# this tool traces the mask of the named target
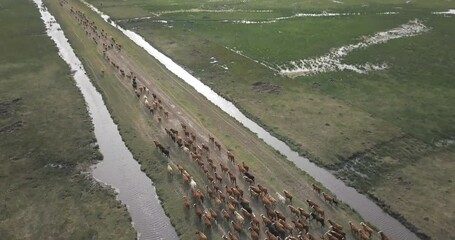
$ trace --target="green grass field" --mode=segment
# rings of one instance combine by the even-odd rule
[[[445,163],[444,168],[454,169],[453,145],[438,144],[455,138],[455,113],[452,109],[455,104],[455,75],[454,64],[455,20],[453,16],[433,15],[432,11],[446,11],[455,5],[446,1],[344,1],[340,4],[333,1],[228,1],[216,2],[194,1],[108,1],[90,0],[93,4],[112,17],[120,20],[121,25],[142,35],[157,48],[183,66],[220,94],[233,101],[250,116],[301,153],[317,163],[333,170],[350,184],[373,196],[390,210],[406,219],[434,239],[447,238],[447,231],[440,231],[443,225],[454,217],[443,212],[453,212],[454,203],[449,194],[430,187],[424,197],[418,187],[409,189],[400,201],[395,201],[392,189],[396,188],[396,179],[406,179],[418,186],[425,182],[429,185],[452,186],[446,173],[441,181],[439,168],[422,168],[436,158]],[[320,56],[337,47],[358,42],[362,37],[393,28],[414,19],[420,19],[431,30],[418,36],[394,40],[350,53],[342,62],[351,64],[378,63],[386,62],[389,67],[385,70],[360,74],[349,71],[338,71],[290,79],[278,74],[274,71],[256,63],[252,59],[274,66],[294,60]],[[236,24],[223,22],[229,20],[267,21],[278,17],[288,17],[298,13],[319,13],[323,11],[361,14],[348,16],[291,18],[268,24]],[[403,204],[412,200],[416,208],[425,207],[428,217],[435,221],[421,221],[421,217]],[[436,199],[444,199],[444,209],[436,204],[426,205],[425,196],[432,196]],[[244,57],[226,48],[235,48],[248,57]],[[272,10],[268,12],[246,13],[253,10]],[[393,15],[378,15],[388,11],[398,12]],[[130,20],[148,15],[152,19]],[[267,92],[267,86],[273,86],[272,94]],[[154,20],[167,20],[163,24]]]
[[[37,8],[32,1],[21,1],[7,0],[0,3],[0,80],[0,189],[0,239],[133,239],[136,235],[126,208],[116,201],[114,193],[101,187],[93,181],[87,172],[90,166],[103,157],[93,145],[95,140],[92,131],[92,125],[83,98],[70,74],[68,67],[59,56],[52,40],[47,36]]]
[[[324,206],[329,217],[347,226],[349,220],[360,222],[359,217],[347,206],[343,205],[338,208],[329,208],[311,189],[310,185],[313,181],[309,176],[294,167],[273,150],[220,110],[212,105],[207,100],[167,71],[151,57],[120,33],[109,26],[94,13],[78,1],[68,1],[74,8],[83,11],[90,20],[95,21],[96,25],[112,36],[123,46],[122,51],[132,58],[131,63],[140,67],[147,76],[146,80],[164,92],[172,105],[181,113],[182,117],[188,118],[193,123],[195,128],[209,131],[221,141],[223,145],[233,150],[238,158],[250,165],[260,182],[277,191],[287,188],[296,195],[294,204],[305,207],[304,199],[310,198]],[[195,218],[193,211],[185,212],[182,202],[182,196],[189,194],[187,188],[183,185],[180,176],[168,177],[165,170],[167,163],[153,146],[153,140],[157,139],[169,146],[173,144],[162,129],[165,125],[159,125],[138,102],[131,89],[130,84],[112,70],[111,66],[105,61],[100,50],[95,47],[90,39],[86,37],[83,30],[67,11],[63,11],[57,3],[51,1],[47,1],[50,10],[61,24],[73,47],[81,58],[91,78],[102,93],[114,119],[119,126],[122,137],[132,152],[134,156],[142,165],[144,171],[154,181],[157,192],[163,202],[163,206],[180,235],[181,239],[194,239],[194,231],[198,229],[203,230],[212,238],[220,237],[221,232],[217,227],[209,231]],[[206,183],[204,176],[195,164],[188,160],[188,156],[178,149],[171,147],[171,160],[185,167],[200,185],[204,188]],[[317,235],[321,235],[324,229],[315,227],[313,222],[312,232]],[[105,76],[101,77],[101,69],[106,71]],[[228,226],[220,220],[220,226]],[[169,122],[175,121],[171,115]]]

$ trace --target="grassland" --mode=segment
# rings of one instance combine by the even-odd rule
[[[37,8],[32,1],[23,1],[5,0],[0,5],[0,76],[0,189],[0,239],[134,239],[136,235],[126,208],[116,201],[114,193],[101,187],[93,181],[87,172],[89,167],[102,157],[95,147],[91,122],[83,99],[72,78],[68,67],[59,57],[51,39],[47,36]]]
[[[441,167],[423,168],[436,159],[445,163],[444,168],[454,169],[453,145],[447,144],[455,137],[454,113],[451,109],[455,104],[454,70],[455,56],[453,45],[455,34],[452,29],[455,24],[454,18],[430,14],[434,11],[444,11],[455,6],[447,1],[367,1],[344,1],[342,5],[329,1],[232,1],[228,2],[178,1],[171,3],[164,1],[93,1],[89,1],[116,19],[126,28],[134,30],[143,36],[156,47],[189,70],[196,76],[223,96],[232,100],[249,115],[311,160],[333,170],[343,179],[360,190],[369,194],[395,214],[405,218],[434,239],[454,238],[452,234],[440,228],[451,228],[443,223],[453,221],[453,215],[444,214],[453,211],[453,193],[441,191],[436,188],[425,188],[426,194],[422,196],[421,185],[451,187],[451,177],[444,175],[440,179]],[[358,42],[361,37],[392,28],[414,19],[419,19],[432,30],[416,37],[399,39],[351,53],[344,61],[352,64],[369,62],[378,63],[386,62],[389,66],[388,70],[359,74],[348,71],[327,73],[291,79],[281,76],[251,60],[258,60],[272,66],[290,61],[323,55],[332,48]],[[301,12],[323,12],[361,13],[359,15],[333,17],[295,18],[268,24],[237,24],[224,22],[224,20],[269,20],[278,17],[288,17]],[[398,201],[391,190],[398,187],[397,179],[408,179],[414,185]],[[422,217],[412,207],[426,210],[429,221],[421,221]],[[226,12],[194,11],[194,9],[215,10],[233,9],[242,11]],[[427,195],[441,200],[439,204],[427,204]],[[273,10],[269,12],[246,14],[250,10]],[[226,48],[234,48],[252,59],[244,57]],[[399,12],[393,15],[378,15],[379,12]],[[131,20],[131,18],[147,16],[152,19]],[[167,23],[153,21],[166,19]],[[404,207],[409,201],[414,204]],[[274,90],[268,93],[270,85]]]
[[[360,221],[359,217],[345,205],[335,208],[328,207],[311,189],[310,185],[313,181],[308,175],[292,166],[273,150],[223,112],[209,103],[206,99],[168,72],[155,60],[117,31],[109,26],[94,13],[78,1],[69,1],[70,5],[76,9],[84,12],[88,18],[114,38],[122,45],[123,59],[131,66],[137,66],[140,70],[142,78],[150,87],[151,91],[160,92],[175,115],[171,115],[169,122],[158,124],[138,101],[134,95],[129,83],[112,69],[110,65],[103,57],[102,53],[85,34],[84,31],[67,11],[62,10],[58,3],[51,1],[47,1],[50,10],[57,18],[75,50],[83,61],[85,67],[98,88],[102,93],[114,119],[119,126],[122,137],[149,177],[154,181],[157,192],[162,200],[164,208],[182,239],[194,239],[194,230],[199,229],[204,230],[212,238],[220,237],[221,229],[214,228],[210,231],[204,228],[194,215],[192,208],[189,212],[185,212],[182,202],[182,196],[190,194],[178,176],[168,177],[165,169],[168,162],[153,147],[153,140],[158,140],[168,146],[174,146],[163,130],[163,126],[177,122],[176,114],[190,122],[192,127],[201,132],[209,131],[213,135],[217,137],[223,145],[235,152],[236,156],[246,162],[253,170],[259,182],[266,184],[275,191],[280,191],[285,188],[294,193],[296,197],[293,204],[304,206],[304,199],[312,199],[323,205],[330,217],[346,226],[349,220]],[[204,188],[205,177],[180,149],[171,147],[171,161],[185,167],[199,184]],[[313,223],[312,232],[319,236],[324,229],[320,229]],[[228,229],[226,223],[219,223],[223,228]],[[104,76],[101,75],[101,70],[105,70]]]

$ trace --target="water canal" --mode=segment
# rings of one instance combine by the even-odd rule
[[[126,146],[121,137],[117,127],[113,121],[107,108],[104,103],[101,95],[96,89],[88,77],[80,60],[78,59],[59,25],[43,4],[41,0],[33,0],[38,7],[49,36],[55,43],[63,60],[68,64],[73,74],[77,86],[81,91],[84,98],[94,126],[94,130],[100,152],[104,155],[104,159],[92,168],[92,175],[98,181],[115,189],[118,194],[118,199],[125,204],[132,218],[132,223],[138,234],[138,238],[142,240],[155,239],[164,239],[169,240],[179,239],[176,232],[165,213],[161,205],[152,182],[141,170],[140,166]]]

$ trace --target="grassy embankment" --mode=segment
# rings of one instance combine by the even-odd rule
[[[83,98],[70,74],[68,67],[59,56],[52,40],[47,36],[37,8],[32,1],[21,1],[7,0],[0,3],[0,77],[0,189],[0,239],[134,239],[136,235],[126,208],[116,201],[114,193],[103,188],[92,180],[87,171],[89,167],[102,157],[94,145],[95,140],[92,130],[92,125]]]
[[[90,1],[116,19],[122,19],[122,25],[141,34],[156,47],[190,70],[204,82],[226,97],[233,100],[247,113],[303,154],[308,155],[313,161],[337,171],[338,175],[359,189],[373,196],[389,210],[405,218],[428,235],[436,239],[449,237],[454,213],[454,193],[445,189],[452,186],[451,173],[454,169],[454,147],[441,144],[455,137],[454,113],[450,108],[455,105],[453,79],[455,75],[453,67],[454,18],[431,14],[432,11],[444,11],[453,6],[444,1],[432,2],[430,6],[427,1],[412,1],[409,5],[396,1],[372,1],[366,6],[357,1],[347,1],[343,4],[337,4],[330,1],[311,2],[301,1],[296,6],[279,2],[257,5],[255,1],[244,3],[211,3],[202,5],[198,0],[171,5],[165,2],[146,2],[138,0],[133,2],[103,1]],[[385,71],[361,75],[350,72],[336,72],[292,79],[276,76],[274,72],[225,49],[234,47],[250,57],[272,64],[282,64],[292,60],[322,55],[332,48],[355,42],[362,36],[389,29],[416,18],[421,19],[431,30],[421,36],[396,40],[353,53],[346,58],[347,63],[387,62],[391,68]],[[271,24],[251,25],[221,23],[225,19],[265,20],[278,16],[290,16],[297,12],[319,12],[324,10],[335,12],[359,12],[365,15],[328,18],[312,18],[292,19]],[[165,10],[191,9],[192,8],[217,9],[273,9],[273,13],[255,13],[251,18],[242,12],[226,13],[169,13],[156,16],[152,14]],[[271,93],[253,91],[253,85],[258,82],[267,83],[279,90]],[[140,16],[152,16],[152,20],[132,21],[125,20]],[[382,11],[398,11],[398,15],[379,15],[373,14]],[[387,189],[401,189],[399,198]],[[152,21],[158,19],[169,20],[168,24]],[[218,63],[212,65],[210,57],[215,57]],[[223,64],[228,67],[228,71],[222,69]],[[415,208],[425,211],[416,213]],[[429,168],[433,161],[438,163]]]
[[[233,150],[238,158],[250,165],[259,181],[276,190],[288,189],[296,195],[295,205],[305,206],[303,200],[309,198],[319,202],[326,210],[329,217],[341,223],[347,227],[348,220],[359,221],[358,217],[348,208],[344,205],[337,209],[329,208],[310,188],[311,178],[294,167],[235,121],[211,104],[191,88],[163,69],[161,65],[117,31],[113,29],[105,23],[94,13],[77,1],[69,1],[72,6],[83,11],[89,18],[115,38],[123,47],[122,51],[128,53],[134,64],[140,67],[147,75],[147,81],[166,93],[167,97],[184,118],[190,119],[195,129],[207,129],[221,141],[223,145]],[[83,60],[87,70],[102,93],[114,119],[119,126],[123,138],[137,160],[141,163],[144,170],[154,181],[157,191],[164,204],[164,208],[183,239],[194,239],[194,229],[204,229],[194,215],[192,209],[188,214],[184,211],[181,198],[188,193],[186,188],[182,186],[181,180],[176,177],[169,179],[165,170],[167,163],[154,147],[152,141],[158,139],[168,145],[172,145],[162,129],[150,116],[134,96],[129,84],[118,75],[114,73],[108,63],[104,60],[100,51],[96,49],[91,40],[85,36],[84,32],[67,12],[61,10],[57,3],[49,2],[49,8],[56,16],[69,38],[72,45]],[[193,163],[187,161],[188,157],[179,150],[171,147],[171,158],[174,163],[179,163],[189,170],[189,171],[204,188],[203,176]],[[314,227],[312,231],[317,234],[321,234],[323,230]],[[209,235],[214,236],[220,233],[215,228]],[[102,78],[100,74],[102,69],[106,70],[106,75]]]

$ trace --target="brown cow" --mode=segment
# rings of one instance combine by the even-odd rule
[[[377,233],[381,236],[381,240],[390,240],[392,239],[387,236],[381,231],[380,231]]]
[[[362,227],[367,233],[370,238],[371,236],[374,232],[373,229],[363,222],[360,223],[360,224]]]
[[[220,163],[220,167],[223,173],[227,173],[229,169],[230,168],[226,167],[223,163]]]
[[[227,151],[227,156],[229,160],[233,163],[235,162],[235,158],[233,154],[229,151]]]
[[[221,207],[222,201],[218,196],[217,196],[214,197],[215,205],[219,207],[220,205]]]
[[[191,178],[186,175],[184,174],[183,173],[182,177],[185,184],[190,184],[191,179],[189,179]]]
[[[285,190],[283,191],[286,199],[289,199],[290,202],[292,202],[293,196],[292,194]]]
[[[233,228],[236,232],[240,234],[242,232],[242,228],[241,225],[233,221],[231,221],[231,224]]]
[[[158,147],[162,146],[157,140],[153,140],[154,143],[156,148],[160,148]]]
[[[245,181],[246,182],[250,185],[254,184],[254,181],[246,176],[243,176],[243,178]]]
[[[310,214],[306,212],[303,208],[298,208],[298,209],[300,213],[300,217],[303,217],[308,220],[310,218]]]
[[[209,152],[210,150],[208,146],[203,143],[202,142],[201,146],[204,151]]]
[[[252,214],[248,212],[245,208],[241,208],[242,213],[245,218],[250,219],[252,218]]]
[[[251,224],[258,227],[260,226],[260,222],[258,218],[254,215],[253,214]]]
[[[264,195],[261,199],[261,202],[266,206],[272,206],[272,203],[267,196]],[[251,188],[253,186],[250,186],[251,191],[252,190],[256,192],[258,192],[253,189],[255,188]]]
[[[227,221],[231,220],[229,219],[231,218],[229,213],[224,209],[222,209],[221,212],[223,216],[223,218]]]
[[[218,190],[218,196],[224,203],[226,199],[226,195],[220,190]]]
[[[310,215],[312,218],[313,219],[314,219],[322,225],[320,226],[325,226],[325,222],[323,217],[319,216],[313,212],[311,212]]]
[[[208,180],[211,182],[215,179],[214,178],[211,174],[207,173],[206,175]]]
[[[325,218],[325,213],[323,209],[317,206],[313,206],[310,208],[313,208],[318,215],[323,218]]]
[[[313,183],[311,184],[313,189],[313,190],[317,192],[319,195],[321,192],[321,188],[317,186]]]
[[[215,145],[217,148],[219,152],[221,149],[221,144],[216,141],[215,142]]]
[[[351,221],[349,221],[350,229],[351,227],[351,232],[354,234],[359,234],[359,231],[360,229],[354,225]]]
[[[201,203],[205,202],[204,201],[204,197],[203,193],[199,190],[194,191],[192,188],[191,190],[194,198]]]
[[[190,199],[189,201],[188,197],[184,196],[183,199],[184,206],[188,209],[190,208]]]
[[[247,166],[242,160],[242,165],[244,169],[248,172],[249,170],[249,166]]]
[[[312,201],[308,199],[306,200],[309,206],[311,207],[315,206],[319,207],[317,204]]]
[[[197,236],[198,234],[199,240],[207,240],[207,239],[206,235],[202,232],[201,231],[197,231],[196,234]]]
[[[173,174],[173,169],[169,163],[167,166],[167,171],[170,176],[174,175]]]
[[[368,232],[363,229],[360,229],[359,231],[359,235],[361,240],[369,240],[370,238],[370,237],[368,233]]]
[[[242,165],[238,164],[237,163],[238,169],[241,173],[245,173],[246,171],[246,170]]]
[[[285,229],[284,225],[277,221],[276,220],[273,224],[278,232],[279,232],[284,235],[285,233]]]
[[[235,205],[230,202],[228,202],[227,205],[229,211],[233,213],[234,213],[234,212],[236,209]]]
[[[212,217],[212,218],[216,220],[218,217],[218,215],[216,211],[211,208],[210,207],[209,212]]]
[[[336,232],[344,237],[346,236],[346,234],[343,229],[341,229],[337,228],[332,225],[331,227],[330,225],[330,229]]]
[[[260,215],[264,224],[265,225],[272,224],[272,220],[264,215],[262,214]]]
[[[209,163],[209,164],[213,172],[216,174],[217,170],[217,168],[215,164],[212,162],[214,161],[210,162]]]
[[[215,170],[215,177],[217,181],[221,184],[222,182],[222,178],[223,180],[222,176],[218,175],[218,174]]]
[[[294,221],[296,220],[291,221],[294,223],[295,227],[296,228],[300,230],[301,231],[305,231],[305,233],[308,233],[309,229],[309,225],[305,223],[300,220]]]
[[[267,216],[268,217],[273,220],[277,219],[277,216],[275,211],[270,207],[266,205],[263,206],[266,208],[266,212]]]
[[[291,227],[293,226],[289,224],[285,221],[281,219],[278,221],[283,225],[285,229],[289,231],[289,233],[293,234],[292,233],[293,229],[294,231],[294,227]]]
[[[229,231],[228,233],[229,239],[230,240],[238,240],[238,238]]]
[[[334,197],[330,196],[324,192],[322,192],[322,193],[324,200],[325,201],[332,205],[333,204],[335,204],[336,206],[337,202]]]
[[[300,216],[300,211],[298,210],[299,209],[291,205],[288,205],[289,210],[290,208],[291,213],[296,215],[297,217]]]
[[[243,197],[243,190],[237,185],[236,184],[234,188],[233,186],[233,190],[234,196],[237,198],[235,199],[239,199]]]
[[[331,240],[338,240],[338,238],[337,238],[331,234],[330,234],[329,230],[328,232],[324,233],[324,239]]]
[[[332,230],[329,230],[328,233],[335,237],[336,237],[337,240],[341,240],[345,238],[345,236],[341,234],[336,231]]]
[[[212,182],[212,187],[218,192],[220,189],[220,184],[219,186],[216,182]]]
[[[253,228],[249,227],[248,229],[250,232],[250,236],[252,240],[259,240],[259,233],[254,230]]]
[[[278,219],[285,221],[286,221],[286,217],[280,212],[276,210],[274,210],[275,213]]]
[[[255,192],[250,189],[249,190],[251,197],[252,198],[260,199],[259,198],[260,194],[259,194]]]
[[[184,169],[181,165],[177,164],[177,167],[181,175],[182,174],[183,174]]]
[[[232,184],[236,184],[236,177],[237,176],[233,175],[229,170],[228,173],[230,180]]]
[[[341,229],[342,231],[343,227],[341,225],[329,219],[327,220],[331,225],[332,226],[335,228]]]
[[[265,187],[259,184],[257,185],[258,187],[264,195],[267,195],[268,193],[268,189]]]
[[[206,228],[210,228],[211,226],[211,217],[206,213],[204,213],[204,224]]]
[[[193,204],[193,206],[195,209],[196,214],[198,217],[198,219],[201,219],[203,213],[201,207],[199,205],[195,204]]]
[[[267,229],[265,232],[267,236],[267,239],[270,240],[278,240],[278,236],[277,238],[274,234],[270,233]]]
[[[239,204],[238,200],[237,200],[231,196],[229,196],[229,198],[228,198],[230,203],[231,203],[236,207],[240,206],[239,205]]]

